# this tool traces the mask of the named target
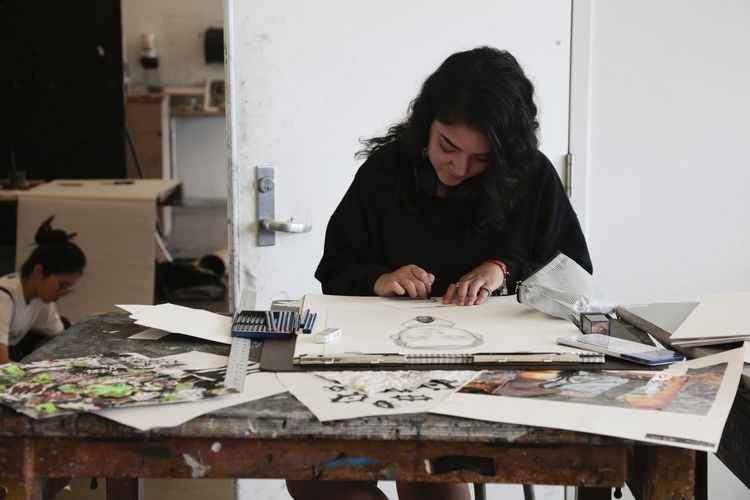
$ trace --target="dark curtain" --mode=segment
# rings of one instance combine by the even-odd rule
[[[0,0],[0,98],[4,104],[0,107],[0,178],[5,178],[10,167],[10,151],[14,152],[18,170],[26,170],[28,179],[90,178],[116,178],[125,176],[123,69],[120,0]]]

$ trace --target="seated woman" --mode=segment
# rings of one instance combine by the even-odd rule
[[[37,246],[22,266],[20,275],[15,273],[0,277],[0,364],[19,360],[53,337],[63,332],[64,326],[55,306],[55,301],[72,291],[75,284],[82,274],[86,263],[85,255],[78,246],[69,241],[75,234],[68,234],[61,230],[51,229],[51,216],[39,228],[35,236]]]
[[[387,135],[368,140],[363,154],[367,158],[327,225],[324,254],[315,274],[326,294],[424,297],[440,293],[443,302],[465,306],[480,305],[489,295],[514,293],[517,282],[523,280],[560,250],[590,272],[592,268],[584,236],[558,176],[548,159],[538,149],[537,109],[533,99],[534,88],[512,54],[489,47],[482,47],[452,55],[425,81],[405,120],[389,129]],[[320,498],[385,499],[374,482],[286,481],[290,493],[295,499]],[[465,484],[396,483],[400,499],[469,499],[469,491]]]

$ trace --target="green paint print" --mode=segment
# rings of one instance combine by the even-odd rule
[[[48,374],[44,373],[32,377],[32,381],[38,383],[50,383],[53,381],[52,380]]]
[[[13,364],[9,366],[8,366],[4,369],[5,373],[11,376],[21,376],[25,373],[17,364]]]
[[[124,407],[197,401],[237,391],[223,387],[224,372],[220,369],[209,372],[194,373],[182,369],[174,361],[156,360],[133,354],[110,354],[80,358],[38,361],[30,363],[0,365],[0,403],[34,418],[46,418],[79,412],[95,412],[103,408],[114,407]]]
[[[126,385],[103,386],[99,385],[93,385],[86,388],[98,396],[105,397],[120,398],[131,395],[135,390],[132,386]]]
[[[57,407],[52,403],[47,402],[49,403],[42,403],[35,405],[35,409],[39,412],[41,413],[54,414],[58,412],[59,411]]]

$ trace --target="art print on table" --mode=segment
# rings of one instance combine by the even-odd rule
[[[398,372],[345,372],[309,374],[305,373],[282,373],[276,374],[283,385],[321,421],[354,418],[366,416],[424,412],[433,407],[450,394],[458,390],[478,373],[473,371],[440,371],[436,372],[424,371],[419,372],[402,371]],[[376,390],[369,390],[360,383],[370,383]],[[388,379],[400,381],[392,384]],[[356,376],[357,381],[350,385]]]
[[[707,415],[718,392],[727,364],[722,363],[701,368],[687,369],[683,375],[665,376],[661,372],[620,370],[614,371],[545,370],[531,371],[485,371],[463,388],[460,392],[543,400],[644,410],[653,410],[701,415]]]
[[[743,368],[743,349],[735,349],[705,357],[675,364],[662,371],[612,370],[604,371],[526,371],[484,372],[458,392],[449,396],[430,411],[441,414],[499,422],[571,430],[713,452],[717,451],[725,422],[733,403]]]
[[[223,379],[212,371],[203,371],[199,374],[182,370],[176,362],[167,360],[155,360],[132,354],[109,354],[111,355],[38,361],[24,364],[13,363],[0,365],[0,403],[8,406],[33,418],[43,418],[79,412],[95,412],[103,408],[123,407],[197,401],[216,396],[237,392],[223,387]]]

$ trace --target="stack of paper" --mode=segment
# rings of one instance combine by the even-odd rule
[[[166,303],[153,306],[147,305],[116,305],[130,313],[130,318],[135,319],[136,324],[146,326],[167,332],[183,334],[202,339],[231,345],[231,330],[232,318],[200,309],[196,309]]]
[[[738,292],[707,295],[704,299],[691,313],[672,335],[670,339],[672,344],[677,347],[686,347],[746,341],[750,339],[750,317],[747,313],[750,308],[750,292]]]

